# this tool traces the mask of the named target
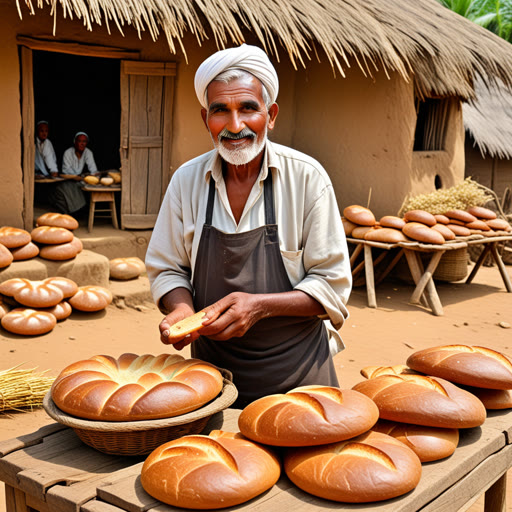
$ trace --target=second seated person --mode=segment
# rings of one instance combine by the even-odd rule
[[[93,152],[87,146],[89,139],[88,135],[84,132],[77,132],[74,137],[74,145],[66,150],[63,155],[62,170],[62,174],[80,177],[87,174],[98,174],[98,169],[95,162]],[[69,180],[60,183],[57,192],[56,205],[63,213],[72,214],[76,213],[86,206],[86,200],[84,194],[78,181]]]

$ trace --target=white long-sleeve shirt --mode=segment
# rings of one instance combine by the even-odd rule
[[[251,191],[238,225],[232,214],[222,174],[221,160],[216,150],[204,154],[182,165],[173,175],[163,200],[146,255],[146,264],[154,300],[158,304],[163,295],[180,286],[192,290],[193,272],[206,211],[210,174],[216,182],[216,195],[212,223],[214,227],[226,233],[240,233],[265,225],[263,183],[270,169],[273,175],[275,211],[281,252],[287,274],[294,289],[303,291],[321,303],[335,329],[339,329],[349,314],[346,306],[352,286],[351,268],[345,235],[331,181],[323,167],[313,158],[287,147],[268,142],[261,172]]]
[[[84,167],[87,165],[88,171],[93,174],[98,172],[92,151],[86,147],[80,159],[77,157],[75,151],[75,147],[70,147],[64,152],[63,157],[62,173],[65,174],[80,175],[83,171]]]
[[[42,141],[36,136],[35,155],[35,172],[47,176],[51,173],[58,173],[58,169],[56,155],[52,144],[49,139]]]

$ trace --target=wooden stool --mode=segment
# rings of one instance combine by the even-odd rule
[[[93,227],[94,217],[96,213],[101,213],[108,212],[110,217],[111,217],[114,228],[118,229],[118,225],[116,208],[114,192],[110,191],[91,191],[89,214],[88,225],[88,232],[91,232]],[[100,202],[108,203],[109,207],[101,209],[96,209],[96,203]],[[107,217],[107,215],[100,215],[100,217]]]

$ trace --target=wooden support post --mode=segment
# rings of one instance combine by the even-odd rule
[[[464,283],[468,284],[472,281],[478,270],[483,263],[486,257],[490,250],[490,245],[488,244],[486,245],[485,245],[483,250],[473,268],[470,274]]]
[[[445,251],[436,251],[432,256],[427,268],[421,277],[410,299],[412,303],[419,303],[421,295],[422,295],[427,284],[432,278],[441,258]]]
[[[364,247],[365,271],[366,283],[368,302],[368,306],[372,308],[377,308],[374,280],[373,263],[372,256],[372,250],[371,246],[365,244]]]
[[[350,257],[350,265],[353,266],[357,258],[361,252],[363,248],[363,244],[361,243],[359,244],[357,244],[351,256]]]
[[[512,293],[512,284],[506,268],[504,263],[498,252],[497,247],[497,243],[496,242],[489,244],[492,255],[498,267],[504,283],[508,293]]]
[[[506,472],[485,492],[484,505],[484,512],[506,512],[506,490],[507,474]]]

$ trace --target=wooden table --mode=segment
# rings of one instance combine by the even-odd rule
[[[476,234],[469,237],[462,237],[444,244],[426,244],[414,241],[394,243],[371,242],[363,239],[347,238],[348,242],[356,245],[350,259],[353,278],[364,268],[368,303],[369,308],[377,308],[375,286],[384,279],[404,255],[416,286],[410,298],[412,304],[423,304],[430,308],[434,315],[440,316],[444,314],[442,304],[436,289],[433,275],[443,255],[448,251],[465,248],[471,245],[484,245],[484,250],[466,281],[469,285],[488,254],[491,254],[498,267],[506,288],[508,292],[512,292],[512,284],[497,247],[502,243],[512,240],[512,235],[502,234],[495,236],[485,236]],[[374,269],[384,258],[388,252],[393,250],[397,253],[375,282]],[[421,257],[421,253],[430,255],[430,259],[425,269]],[[377,259],[373,260],[372,248],[384,250]],[[358,256],[364,251],[363,261],[355,266]]]
[[[174,512],[180,510],[157,501],[144,491],[140,482],[140,472],[144,458],[115,456],[103,454],[83,444],[72,430],[57,423],[52,423],[33,433],[0,443],[0,480],[6,483],[6,500],[7,512],[140,512]],[[417,488],[405,495],[391,500],[366,504],[347,504],[333,502],[314,497],[295,487],[284,474],[273,488],[247,503],[223,511],[235,510],[259,512],[316,512],[334,510],[344,511],[415,512],[455,512],[474,502],[485,492],[486,512],[505,512],[506,471],[512,466],[512,410],[490,412],[482,427],[461,430],[459,446],[451,457],[440,461],[423,464],[422,476]],[[237,421],[240,410],[228,409],[211,417],[203,433],[216,429],[238,432]]]

